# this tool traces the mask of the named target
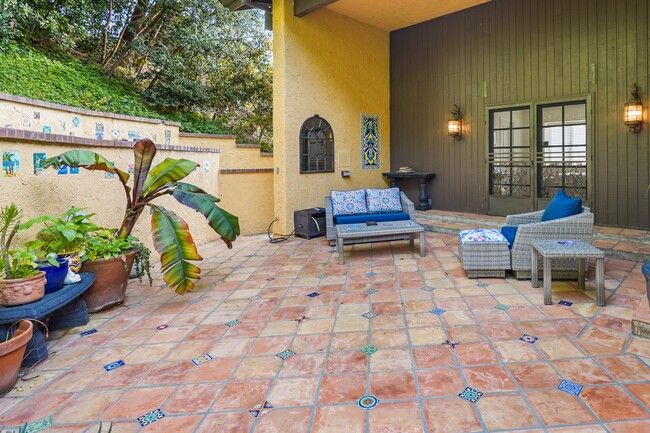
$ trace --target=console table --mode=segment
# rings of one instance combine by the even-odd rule
[[[428,210],[433,208],[429,203],[429,197],[426,186],[426,182],[434,178],[435,174],[431,172],[387,172],[382,174],[383,176],[389,179],[392,187],[397,187],[397,179],[418,179],[420,186],[420,193],[418,197],[419,203],[415,205],[415,209],[420,210]]]
[[[53,293],[46,294],[39,300],[28,304],[6,307],[0,305],[0,324],[10,324],[23,319],[41,319],[49,315],[56,310],[64,306],[85,292],[95,280],[94,274],[90,273],[82,273],[80,282],[62,286],[63,288]]]

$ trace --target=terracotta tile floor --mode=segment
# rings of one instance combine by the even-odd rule
[[[542,288],[532,288],[529,282],[512,279],[466,279],[457,256],[456,236],[426,233],[427,257],[414,256],[405,242],[369,244],[345,248],[346,263],[339,266],[335,251],[321,238],[308,241],[295,238],[275,245],[262,236],[242,237],[231,251],[217,243],[202,248],[204,277],[191,295],[175,296],[158,277],[152,287],[132,282],[125,306],[92,316],[89,325],[52,336],[49,346],[52,357],[23,377],[14,389],[0,399],[0,431],[50,417],[53,423],[46,432],[96,432],[100,421],[113,423],[113,432],[283,432],[470,432],[493,431],[542,432],[650,432],[650,345],[650,341],[629,336],[632,311],[644,295],[639,263],[610,259],[606,263],[607,307],[596,308],[593,279],[588,280],[586,291],[579,291],[574,282],[554,282],[554,306],[544,306]],[[136,419],[159,408],[165,416],[142,428]],[[120,359],[126,364],[108,372],[103,367]],[[191,360],[206,354],[213,358],[197,366]],[[365,394],[376,397],[363,400],[371,409],[362,409],[357,403]],[[82,337],[78,332],[95,328],[97,333]],[[557,305],[560,300],[574,302],[569,306]],[[538,338],[519,339],[525,334]]]

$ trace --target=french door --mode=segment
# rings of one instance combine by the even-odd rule
[[[558,190],[564,189],[569,196],[582,197],[584,203],[588,203],[588,179],[591,169],[588,156],[588,113],[586,100],[560,102],[497,108],[488,110],[489,125],[488,174],[488,214],[505,215],[543,209]]]

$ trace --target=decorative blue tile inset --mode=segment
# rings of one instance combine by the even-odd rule
[[[322,274],[318,276],[315,278],[322,279],[320,280],[327,278],[327,276]]]
[[[377,260],[373,258],[369,258],[368,261],[369,262],[374,262]]]
[[[267,281],[272,281],[276,278],[272,277],[270,277],[265,280]]]
[[[379,400],[375,396],[371,395],[364,395],[357,401],[357,405],[361,408],[365,410],[369,410],[373,408],[378,404]]]
[[[137,418],[138,423],[142,426],[146,426],[153,423],[154,422],[165,417],[165,415],[163,411],[159,408],[157,409]]]
[[[425,286],[420,289],[424,291],[430,292],[436,289],[433,287],[427,286]]]
[[[370,277],[373,277],[377,275],[376,273],[371,271],[372,272],[367,273],[366,275]]]
[[[241,268],[241,265],[236,265],[231,267],[233,268],[231,269],[236,270]]]
[[[253,257],[254,257],[257,255],[255,254],[249,254],[244,257],[250,257],[248,258]]]
[[[167,288],[170,287],[166,284],[163,284],[159,287],[163,288]]]
[[[212,358],[209,354],[205,354],[205,355],[200,356],[192,359],[192,361],[195,365],[199,365],[211,360],[212,360]]]
[[[276,354],[277,357],[283,360],[285,360],[295,355],[295,354],[296,353],[289,349],[285,350]]]
[[[312,293],[305,295],[312,298],[319,296],[320,296],[320,294],[316,292],[312,292]]]
[[[472,403],[476,403],[483,395],[483,393],[474,389],[470,387],[466,387],[458,396]]]
[[[248,298],[248,300],[253,301],[257,300],[262,298],[262,297],[258,295],[254,295],[254,296]]]
[[[370,355],[378,351],[378,348],[373,345],[369,344],[365,346],[361,348],[360,347],[360,351],[366,354],[366,355]]]
[[[52,426],[53,420],[51,416],[47,417],[27,424],[24,430],[25,433],[33,433],[41,431],[46,429]]]
[[[335,249],[331,249],[327,251],[330,253],[331,255],[331,253],[335,253],[337,251]]]
[[[500,303],[496,305],[495,308],[502,311],[507,311],[510,307],[504,304],[500,304]]]
[[[118,361],[105,365],[104,368],[106,371],[110,371],[125,365],[125,362],[122,360],[118,360]]]
[[[486,287],[489,285],[486,283],[481,283],[483,282],[479,283],[476,285],[479,287]]]
[[[237,320],[233,320],[226,323],[226,326],[230,328],[231,327],[235,326],[241,323],[240,321],[236,319]]]
[[[558,389],[573,395],[578,397],[580,393],[583,388],[583,386],[573,382],[565,380],[562,380],[558,387]]]
[[[439,316],[443,314],[446,310],[438,308],[434,308],[436,309],[431,310],[431,313]]]
[[[379,399],[373,395],[369,394],[365,395],[358,400],[357,401],[357,405],[362,409],[369,410],[378,405],[376,404],[379,403]]]
[[[197,299],[193,299],[189,301],[190,306],[191,305],[201,302],[203,302],[203,299],[201,298],[195,298]]]
[[[265,414],[269,412],[273,407],[268,401],[264,401],[262,402],[257,404],[249,408],[249,413],[255,417],[256,418]]]
[[[573,304],[573,302],[572,302],[561,300],[559,303],[559,305],[568,306],[572,306]]]
[[[378,314],[373,312],[368,312],[362,315],[362,317],[364,317],[370,320],[378,316]]]
[[[372,294],[377,292],[377,290],[370,288],[372,289],[369,289],[363,292],[369,295],[373,295]]]
[[[528,334],[524,334],[518,339],[520,340],[531,344],[535,344],[538,339],[539,338]]]
[[[81,332],[80,331],[80,336],[85,336],[93,334],[98,332],[95,328],[89,330]]]
[[[441,346],[446,347],[450,349],[454,349],[460,343],[457,343],[451,340],[445,340],[441,345]]]
[[[169,325],[167,324],[163,324],[158,326],[155,328],[158,330],[163,330],[169,327]]]

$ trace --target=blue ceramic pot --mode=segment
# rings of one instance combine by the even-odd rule
[[[61,289],[68,271],[68,262],[66,258],[57,258],[60,267],[57,267],[52,265],[46,261],[39,263],[38,269],[43,271],[46,273],[45,278],[46,276],[45,294],[53,293]]]

